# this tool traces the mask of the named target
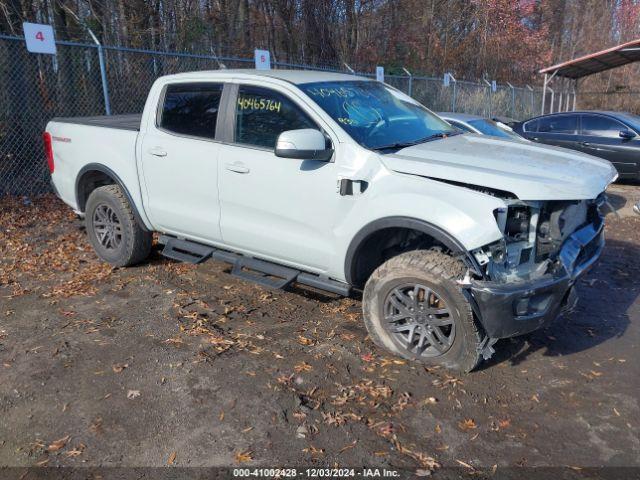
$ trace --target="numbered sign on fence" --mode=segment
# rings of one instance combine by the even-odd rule
[[[37,24],[25,22],[23,24],[23,28],[26,45],[27,50],[32,53],[56,54],[56,47],[53,29],[51,25],[41,24]]]
[[[270,57],[270,52],[267,50],[262,50],[256,49],[254,54],[255,56],[255,68],[258,70],[271,70]]]
[[[380,66],[377,66],[376,69],[376,80],[380,82],[384,82],[384,67]]]
[[[443,83],[444,87],[449,87],[450,83],[450,75],[449,73],[445,73],[443,79]]]
[[[497,90],[497,83],[495,80],[491,82],[491,88],[493,92],[496,92]]]

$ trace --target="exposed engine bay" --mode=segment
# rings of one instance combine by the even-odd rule
[[[498,226],[505,235],[502,239],[473,252],[480,266],[485,269],[485,274],[493,281],[503,283],[535,280],[547,274],[552,274],[562,267],[559,256],[562,245],[578,229],[597,220],[600,214],[598,210],[605,201],[604,192],[597,199],[574,201],[522,201],[510,198],[505,200],[507,208],[497,209],[494,213]]]

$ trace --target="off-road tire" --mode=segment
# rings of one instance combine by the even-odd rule
[[[457,281],[463,279],[468,269],[461,260],[436,250],[419,250],[404,253],[390,259],[376,269],[367,282],[363,294],[363,310],[365,324],[371,338],[376,344],[403,358],[430,364],[437,364],[456,371],[467,373],[474,369],[480,361],[480,347],[483,336],[481,329],[475,319],[470,305]],[[455,335],[448,350],[440,355],[426,358],[418,355],[401,345],[385,327],[384,308],[386,298],[396,287],[413,282],[423,285],[429,288],[445,302],[455,325]]]
[[[152,233],[144,229],[136,220],[133,210],[121,188],[117,185],[107,185],[95,189],[90,195],[86,203],[85,222],[86,228],[90,242],[99,257],[114,266],[121,267],[134,265],[146,259],[150,254],[152,243]],[[121,237],[118,246],[113,248],[107,248],[99,241],[93,219],[98,208],[110,208],[119,220],[121,227]]]

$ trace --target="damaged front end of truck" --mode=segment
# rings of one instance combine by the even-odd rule
[[[597,198],[589,200],[533,201],[522,201],[515,198],[504,199],[506,206],[493,212],[498,226],[503,233],[503,239],[471,252],[482,270],[482,279],[468,279],[466,285],[475,311],[489,338],[494,339],[510,337],[527,333],[539,328],[556,318],[561,311],[573,308],[577,301],[575,286],[576,280],[598,260],[604,246],[604,219],[602,210],[606,203],[606,196],[603,192]]]

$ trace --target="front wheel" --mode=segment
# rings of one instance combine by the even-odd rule
[[[89,240],[97,254],[103,260],[117,267],[133,265],[142,261],[148,257],[152,244],[152,233],[143,229],[135,219],[132,208],[122,190],[118,185],[107,185],[95,189],[88,198],[85,215],[85,221]]]
[[[402,357],[427,363],[438,364],[454,370],[469,372],[479,364],[482,336],[479,327],[475,320],[470,306],[457,281],[463,278],[467,269],[462,261],[436,250],[417,250],[393,257],[376,269],[367,282],[363,296],[363,308],[365,324],[372,339],[375,343]]]

